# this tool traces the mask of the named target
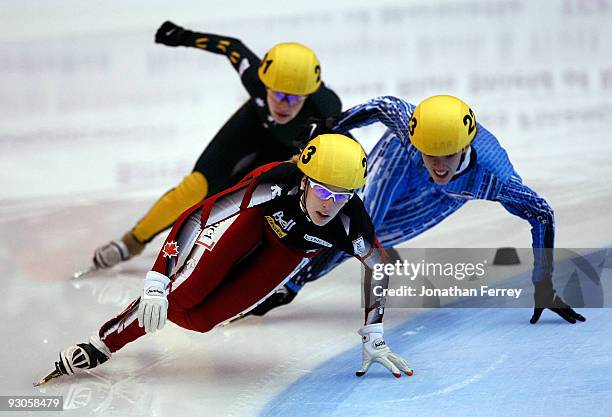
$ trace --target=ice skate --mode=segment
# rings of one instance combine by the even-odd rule
[[[71,346],[59,353],[60,360],[55,363],[55,369],[46,376],[32,384],[36,387],[44,384],[52,379],[65,375],[71,375],[91,369],[107,361],[110,357],[111,353],[103,342],[97,336],[93,336],[88,343],[83,343]]]

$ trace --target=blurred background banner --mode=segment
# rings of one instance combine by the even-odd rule
[[[173,48],[153,43],[155,31],[165,19],[197,31],[223,34],[238,38],[260,56],[278,41],[297,41],[312,47],[321,59],[323,80],[339,93],[345,109],[379,95],[395,95],[415,103],[430,95],[444,92],[462,97],[475,110],[478,120],[498,136],[523,176],[552,187],[562,173],[547,170],[541,158],[562,158],[566,169],[572,171],[581,155],[588,155],[592,162],[574,172],[576,184],[603,169],[598,158],[610,154],[610,146],[581,140],[584,130],[597,137],[612,129],[612,2],[605,0],[490,0],[382,1],[236,2],[183,1],[171,4],[164,2],[87,2],[64,0],[60,2],[3,1],[3,34],[0,46],[0,160],[1,206],[36,198],[114,199],[142,193],[155,196],[189,173],[200,153],[216,132],[247,97],[238,77],[225,57],[192,48]],[[369,150],[384,127],[378,125],[355,133]]]

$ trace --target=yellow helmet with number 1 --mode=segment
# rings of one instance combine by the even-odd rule
[[[351,190],[360,188],[365,184],[367,169],[367,158],[365,152],[359,143],[348,137],[338,134],[322,134],[309,141],[299,156],[297,167],[307,176],[318,182]]]
[[[456,97],[445,95],[428,97],[416,106],[409,123],[409,135],[411,143],[424,154],[431,156],[446,156],[454,154],[460,151],[470,144],[477,132],[477,128],[475,115],[468,105]]]
[[[262,61],[258,70],[259,77],[265,86],[272,90],[294,95],[308,95],[314,93],[319,87],[321,83],[321,70],[319,60],[313,51],[309,48],[303,45],[296,43],[279,43],[267,52]]]

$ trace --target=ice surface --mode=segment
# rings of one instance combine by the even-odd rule
[[[226,59],[200,51],[154,45],[154,31],[166,18],[194,29],[238,37],[259,55],[276,42],[295,40],[315,48],[323,65],[323,79],[339,92],[346,108],[378,95],[394,94],[414,102],[434,93],[450,93],[466,99],[483,125],[497,135],[523,179],[555,208],[558,247],[608,247],[611,243],[612,157],[612,6],[606,1],[521,1],[517,0],[413,1],[262,2],[256,3],[187,1],[179,4],[155,1],[139,6],[107,1],[101,6],[66,0],[59,5],[41,1],[3,2],[4,29],[0,49],[0,268],[2,280],[0,374],[0,395],[63,395],[67,410],[56,415],[142,416],[367,415],[520,416],[610,415],[612,375],[608,351],[612,341],[609,309],[587,310],[588,322],[570,326],[546,312],[538,326],[528,325],[529,310],[393,310],[386,313],[387,342],[415,367],[415,377],[396,380],[375,366],[362,380],[353,376],[360,363],[359,338],[355,333],[361,322],[358,264],[349,261],[329,277],[307,286],[290,306],[204,334],[189,333],[173,325],[133,343],[91,374],[53,381],[38,391],[30,384],[50,370],[59,350],[84,340],[140,293],[142,278],[152,263],[160,242],[150,244],[144,255],[111,271],[73,282],[69,275],[88,264],[93,249],[129,229],[158,196],[188,173],[204,146],[246,96]],[[529,224],[508,215],[501,206],[485,202],[471,202],[437,228],[407,243],[413,247],[529,247]],[[377,126],[353,133],[370,149],[383,128]]]

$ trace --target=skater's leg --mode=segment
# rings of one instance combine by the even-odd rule
[[[193,248],[179,269],[172,277],[168,299],[168,319],[185,328],[191,328],[185,317],[185,311],[201,302],[223,279],[230,269],[260,243],[264,227],[261,214],[258,209],[249,209],[221,223],[202,230]],[[145,330],[138,325],[138,311],[140,299],[136,299],[124,311],[103,325],[98,335],[112,353],[145,334]]]
[[[310,260],[295,276],[267,298],[267,299],[249,312],[250,315],[261,316],[265,315],[271,310],[281,306],[286,305],[293,301],[297,294],[307,282],[313,281],[323,276],[345,260],[350,257],[346,254],[336,249],[330,248],[323,251],[315,257]]]
[[[225,278],[232,268],[246,258],[263,243],[265,227],[261,210],[254,208],[243,211],[238,215],[205,229],[201,233],[183,266],[173,275],[168,297],[169,305],[169,312],[185,310],[201,303]]]
[[[186,311],[184,327],[200,332],[205,332],[247,310],[263,300],[279,286],[293,275],[303,264],[303,258],[301,253],[289,250],[267,229],[266,231],[267,237],[263,245],[236,268],[232,270],[219,286],[200,304]]]

